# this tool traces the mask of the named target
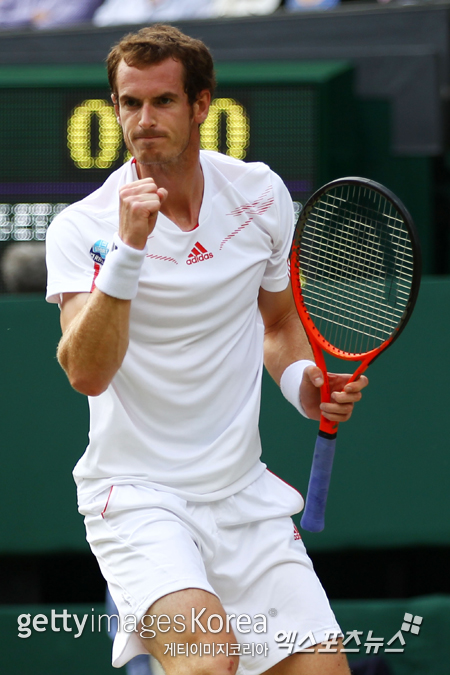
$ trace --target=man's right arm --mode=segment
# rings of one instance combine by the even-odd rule
[[[129,339],[129,327],[131,300],[115,297],[116,293],[106,294],[96,287],[92,293],[64,293],[61,305],[61,325],[63,333],[57,352],[58,361],[66,373],[73,388],[87,396],[97,396],[105,391],[120,367],[127,351]],[[167,190],[157,187],[151,177],[122,186],[120,190],[120,212],[119,239],[129,249],[143,252],[149,235],[154,229],[159,210],[167,195]],[[105,290],[109,289],[114,278],[112,274]],[[100,278],[106,270],[102,269],[96,282],[100,285]],[[115,281],[121,286],[120,276]]]
[[[61,324],[63,335],[59,344],[57,355],[59,363],[65,371],[72,386],[79,392],[89,396],[97,396],[105,391],[121,365],[128,347],[129,332],[130,300],[123,300],[109,296],[95,288],[92,293],[64,293],[61,305]]]

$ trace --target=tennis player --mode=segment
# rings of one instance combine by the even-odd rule
[[[320,405],[321,372],[315,365],[291,296],[287,264],[294,223],[291,198],[281,179],[262,163],[245,163],[218,153],[200,151],[199,125],[206,119],[214,85],[213,61],[205,45],[168,26],[156,25],[126,36],[109,54],[107,63],[115,111],[132,159],[111,175],[98,191],[69,207],[54,220],[48,232],[48,301],[60,303],[63,335],[57,355],[73,387],[89,397],[91,420],[89,446],[74,470],[80,511],[85,517],[87,536],[120,614],[120,627],[113,648],[113,666],[120,667],[136,654],[150,652],[169,674],[250,674],[339,675],[350,672],[338,638],[340,629],[290,516],[303,509],[302,495],[268,471],[261,461],[258,422],[263,361],[287,398],[308,418],[347,421],[368,380],[364,377],[348,385],[349,376],[332,375],[332,402]]]

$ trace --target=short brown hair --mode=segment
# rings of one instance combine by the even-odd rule
[[[136,33],[130,33],[124,36],[119,43],[112,48],[107,58],[107,73],[112,92],[117,98],[117,69],[123,59],[128,66],[139,67],[159,63],[169,58],[179,61],[184,65],[184,88],[191,105],[196,101],[200,92],[206,89],[213,94],[215,86],[215,78],[213,61],[209,50],[202,41],[189,37],[173,26],[161,24],[156,24],[141,29]]]

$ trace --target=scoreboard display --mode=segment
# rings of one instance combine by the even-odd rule
[[[81,66],[0,66],[0,255],[11,241],[44,240],[49,222],[67,205],[82,198],[94,190],[129,157],[113,110],[104,64],[90,64]],[[244,160],[265,162],[285,180],[294,201],[304,201],[322,182],[354,172],[355,152],[353,116],[352,69],[346,62],[280,62],[261,63],[238,62],[217,64],[217,88],[208,117],[201,129],[202,148],[225,153]]]

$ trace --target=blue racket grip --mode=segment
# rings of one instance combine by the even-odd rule
[[[330,481],[334,457],[336,441],[336,434],[329,434],[319,431],[315,447],[304,513],[301,522],[301,527],[306,530],[312,532],[319,532],[324,529],[326,504]]]

